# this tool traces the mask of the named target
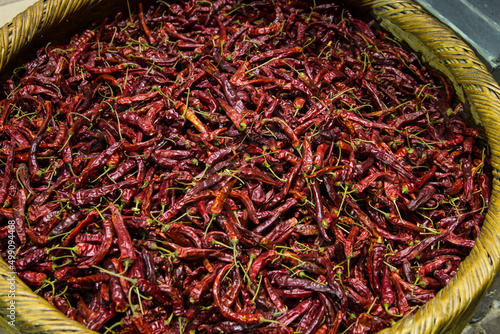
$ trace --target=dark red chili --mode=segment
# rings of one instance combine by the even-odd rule
[[[112,223],[116,234],[118,238],[118,243],[120,250],[122,258],[128,258],[132,260],[136,259],[135,248],[132,242],[130,235],[124,223],[123,217],[121,213],[117,207],[112,203],[110,203],[109,208],[111,212],[112,218]]]

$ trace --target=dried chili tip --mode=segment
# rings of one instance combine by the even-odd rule
[[[175,103],[175,107],[181,114],[181,116],[185,118],[192,123],[195,128],[202,133],[207,133],[208,131],[206,127],[192,110],[182,102],[180,101],[176,101]]]
[[[236,183],[238,179],[232,178],[230,178],[224,183],[222,187],[218,192],[214,201],[211,208],[211,212],[213,216],[217,216],[222,212],[224,205],[225,202],[229,196],[233,187]]]

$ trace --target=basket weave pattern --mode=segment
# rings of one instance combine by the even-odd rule
[[[461,333],[481,299],[486,292],[500,266],[500,224],[494,220],[500,215],[500,204],[498,194],[499,180],[499,146],[500,138],[498,126],[500,119],[500,88],[474,53],[472,49],[448,28],[432,17],[412,0],[345,0],[350,4],[358,6],[372,14],[385,29],[423,55],[424,61],[447,75],[454,84],[458,99],[468,104],[474,119],[483,125],[490,146],[494,177],[489,211],[475,246],[468,257],[462,262],[459,272],[444,289],[439,292],[435,298],[425,305],[414,315],[406,317],[381,333]],[[67,26],[75,28],[74,33],[81,32],[84,27],[71,25],[70,19],[92,8],[101,11],[103,5],[118,11],[127,11],[127,1],[81,0],[40,0],[0,29],[0,71],[19,56],[30,42],[50,28],[58,27],[64,30]],[[11,299],[8,295],[12,277],[10,267],[0,259],[0,327],[7,333],[93,333],[78,323],[68,319],[42,298],[36,295],[16,276],[15,304],[16,308],[16,328],[7,324]]]

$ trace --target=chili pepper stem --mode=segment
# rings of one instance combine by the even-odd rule
[[[119,327],[123,325],[123,319],[120,319],[120,320],[116,322],[112,325],[110,327],[106,327],[106,331],[102,334],[107,334],[114,333],[113,329],[116,327]]]
[[[208,223],[204,233],[204,238],[206,238],[206,236],[211,225],[213,221],[217,216],[216,214],[212,214],[209,223]]]
[[[129,282],[134,285],[137,283],[137,278],[130,278],[123,275],[128,269],[128,266],[126,266],[126,270],[122,271],[122,273],[115,273],[100,267],[95,265],[92,265],[92,267],[97,269],[103,273],[113,276],[123,279],[127,280]]]
[[[262,279],[263,281],[263,276],[261,275],[259,275],[259,281],[257,287],[257,288],[254,295],[252,299],[251,299],[253,303],[254,303],[258,295],[259,291],[261,287]]]
[[[138,287],[133,286],[129,289],[127,297],[130,308],[131,311],[133,316],[136,317],[138,316],[137,311],[133,308],[134,304],[132,302],[132,295],[133,291]]]
[[[395,314],[390,311],[389,308],[391,306],[386,303],[382,303],[382,305],[384,308],[385,312],[392,316],[400,318],[404,316],[400,314]]]
[[[279,321],[271,319],[267,319],[263,317],[261,317],[260,323],[274,323],[284,327],[285,329],[287,326],[285,324]]]

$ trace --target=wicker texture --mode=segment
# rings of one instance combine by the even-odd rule
[[[432,17],[411,0],[346,0],[351,4],[370,12],[380,23],[398,39],[403,41],[422,54],[426,62],[446,74],[454,84],[459,99],[468,104],[474,120],[483,125],[490,145],[494,170],[493,191],[487,216],[481,233],[471,253],[463,262],[458,273],[442,291],[414,315],[406,317],[381,333],[461,333],[492,281],[500,265],[500,225],[494,218],[500,216],[499,187],[499,154],[500,88],[474,53],[472,49],[448,28]],[[77,33],[85,28],[64,20],[80,15],[82,11],[97,5],[100,12],[104,4],[121,11],[127,11],[127,1],[82,0],[40,0],[0,30],[0,71],[13,61],[38,34],[56,26]],[[0,316],[0,328],[5,328],[6,333],[93,333],[77,323],[68,319],[44,300],[31,292],[30,288],[16,278],[16,328],[6,324],[10,300],[8,296],[10,268],[0,259]]]

